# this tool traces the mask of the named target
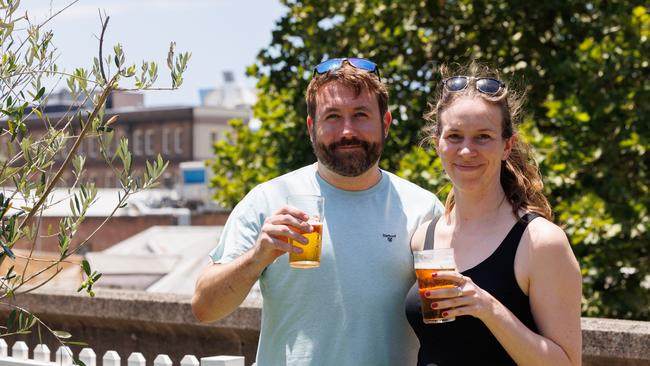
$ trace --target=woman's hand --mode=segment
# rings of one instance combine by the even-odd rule
[[[424,295],[428,298],[436,300],[431,307],[435,309],[445,309],[441,315],[446,318],[464,315],[470,315],[475,317],[484,321],[495,313],[494,309],[498,302],[493,296],[473,283],[471,278],[454,271],[442,271],[432,274],[436,279],[452,281],[458,285],[455,287],[438,289],[429,291]]]

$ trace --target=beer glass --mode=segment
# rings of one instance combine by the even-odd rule
[[[287,205],[297,208],[306,213],[309,217],[308,222],[313,228],[313,232],[305,233],[296,228],[291,228],[305,237],[310,241],[305,245],[289,238],[290,244],[304,249],[302,253],[297,253],[289,252],[289,266],[296,268],[314,268],[320,266],[320,260],[322,240],[323,219],[324,205],[324,197],[316,195],[292,195],[287,197]]]
[[[443,298],[437,299],[433,299],[425,297],[425,293],[431,290],[443,288],[452,288],[458,286],[453,281],[438,279],[432,276],[433,273],[441,271],[456,271],[456,264],[455,262],[453,248],[436,248],[436,249],[417,251],[414,252],[414,264],[419,290],[423,322],[427,324],[443,323],[455,320],[455,317],[449,317],[445,318],[441,315],[446,309],[432,309],[431,304],[437,301],[443,300]]]

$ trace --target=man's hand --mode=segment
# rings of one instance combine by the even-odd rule
[[[306,245],[309,240],[291,228],[293,228],[305,233],[313,231],[313,227],[308,222],[309,216],[301,210],[291,207],[285,206],[277,211],[272,215],[267,217],[262,227],[256,243],[256,254],[266,262],[270,263],[280,256],[287,252],[302,253],[302,248],[289,244],[289,238]]]
[[[292,228],[305,232],[313,232],[313,227],[307,222],[309,218],[307,214],[293,207],[283,207],[265,220],[255,246],[250,250],[229,263],[221,264],[212,264],[200,275],[192,302],[192,309],[196,318],[201,321],[212,321],[220,319],[228,315],[240,305],[263,270],[277,258],[287,252],[301,253],[302,249],[289,243],[289,238],[305,244],[309,241]]]

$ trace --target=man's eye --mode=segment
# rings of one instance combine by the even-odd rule
[[[356,114],[355,112],[355,117],[358,118],[367,118],[367,113],[361,112],[357,112]]]
[[[329,114],[325,116],[325,119],[328,120],[334,120],[339,118],[339,115],[335,114]]]

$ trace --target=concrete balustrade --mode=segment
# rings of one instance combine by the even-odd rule
[[[190,298],[186,296],[118,290],[98,289],[95,299],[82,294],[50,290],[39,290],[33,293],[19,295],[15,303],[32,311],[54,329],[66,330],[74,336],[72,340],[86,342],[96,352],[103,355],[110,350],[118,350],[122,355],[140,351],[147,360],[153,360],[156,355],[163,353],[169,356],[175,365],[179,363],[184,355],[191,354],[201,357],[217,355],[244,355],[248,365],[254,361],[260,329],[261,311],[261,298],[253,292],[234,313],[222,320],[209,324],[202,324],[196,321],[191,313]],[[583,318],[583,366],[650,365],[650,322],[592,318]],[[29,335],[16,336],[10,340],[23,340],[30,344],[40,344],[36,331]],[[58,349],[59,344],[42,332],[42,336],[51,349]],[[8,308],[0,308],[0,316],[7,317]],[[158,365],[168,364],[168,359],[158,359]],[[193,360],[184,360],[190,364]]]

